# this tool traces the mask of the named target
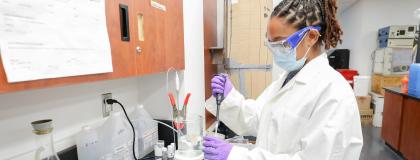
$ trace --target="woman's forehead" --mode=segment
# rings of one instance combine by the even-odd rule
[[[274,18],[271,18],[268,24],[267,33],[270,38],[275,39],[281,38],[285,38],[291,35],[297,31],[297,29],[288,23],[286,19],[284,18],[272,17]]]

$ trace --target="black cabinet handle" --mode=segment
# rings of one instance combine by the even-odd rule
[[[129,23],[129,17],[128,6],[123,4],[120,4],[119,6],[120,20],[121,36],[121,40],[124,41],[130,41]]]

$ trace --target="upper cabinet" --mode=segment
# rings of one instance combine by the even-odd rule
[[[183,0],[136,0],[134,3],[135,8],[133,18],[135,27],[133,43],[138,53],[137,60],[138,75],[167,71],[171,67],[178,69],[184,69],[184,49],[183,26]]]
[[[58,86],[104,80],[128,77],[163,72],[172,67],[179,69],[184,69],[184,54],[183,21],[183,0],[106,0],[106,8],[107,24],[109,39],[111,46],[113,69],[112,73],[78,76],[40,80],[15,83],[8,83],[6,77],[2,62],[0,60],[0,93],[4,93],[25,90]]]

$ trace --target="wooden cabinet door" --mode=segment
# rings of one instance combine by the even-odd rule
[[[127,42],[122,40],[121,29],[122,25],[121,16],[121,6],[128,6],[128,12],[129,20],[135,15],[131,14],[134,9],[133,0],[106,0],[107,4],[107,20],[108,32],[111,45],[112,56],[113,62],[113,68],[114,72],[112,74],[112,78],[119,78],[131,76],[135,76],[137,71],[135,58],[136,54],[133,44],[134,31],[135,31],[134,23],[130,21],[128,22],[129,26],[128,27],[129,31],[128,33],[130,38]]]
[[[184,58],[184,42],[183,11],[183,0],[166,0],[165,25],[164,29],[165,37],[164,39],[165,43],[165,58],[166,64],[165,71],[171,67],[178,69],[185,69]]]
[[[398,150],[400,149],[400,134],[402,117],[403,103],[403,96],[396,94],[395,94],[388,91],[385,94],[385,99],[383,115],[383,124],[381,134],[382,138],[390,145],[395,149]]]
[[[416,160],[420,159],[420,100],[416,100],[412,98],[407,98],[407,96],[404,100],[404,106],[403,115],[404,115],[402,123],[401,135],[400,150],[404,157],[408,159],[409,160]]]
[[[113,69],[113,73],[98,74],[92,75],[88,75],[68,77],[49,79],[38,80],[25,82],[13,83],[7,83],[6,75],[2,63],[0,59],[0,93],[19,91],[33,89],[67,85],[109,79],[126,77],[136,75],[136,70],[134,56],[132,49],[130,42],[122,41],[121,39],[120,16],[120,9],[119,5],[123,4],[127,5],[129,10],[132,9],[133,0],[106,0],[106,12],[108,33],[111,46],[112,56]],[[134,27],[130,25],[130,29],[134,29]]]
[[[155,73],[165,70],[165,22],[165,11],[152,6],[152,2],[163,5],[165,4],[166,0],[134,0],[135,15],[133,21],[136,29],[134,37],[135,47],[140,47],[141,51],[136,57],[137,69],[138,75],[141,75]]]

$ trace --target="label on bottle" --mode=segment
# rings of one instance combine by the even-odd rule
[[[158,133],[157,128],[158,127],[154,128],[145,132],[144,133],[142,137],[144,142],[143,145],[144,149],[151,148],[157,143],[158,137]]]

